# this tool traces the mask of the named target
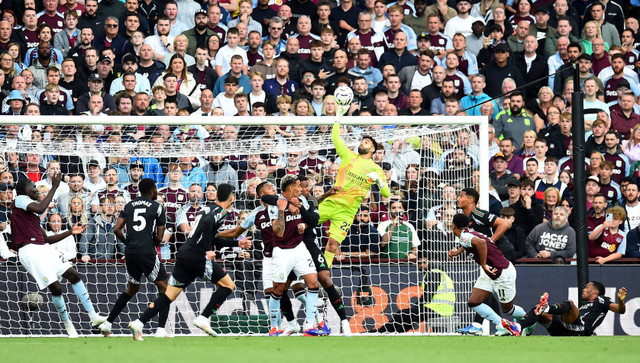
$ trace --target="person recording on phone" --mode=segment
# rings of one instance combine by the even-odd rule
[[[417,250],[420,244],[415,227],[405,220],[404,206],[400,200],[396,199],[391,199],[389,203],[389,219],[379,224],[378,231],[381,237],[380,248],[380,257],[391,259],[415,259]]]
[[[588,254],[590,258],[594,258],[597,263],[601,265],[622,258],[626,251],[626,232],[619,230],[619,226],[625,221],[627,217],[625,209],[616,205],[615,207],[607,209],[604,223],[596,227],[588,236]]]

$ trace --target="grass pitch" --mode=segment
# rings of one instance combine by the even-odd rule
[[[598,362],[602,361],[631,362],[636,361],[640,355],[640,337],[624,336],[606,337],[565,338],[542,336],[517,338],[513,337],[414,336],[362,336],[347,338],[337,337],[296,337],[280,338],[258,337],[178,337],[170,339],[158,339],[146,336],[144,342],[137,342],[128,337],[93,338],[0,338],[0,362],[108,362],[112,363],[139,362],[250,362],[361,362],[458,362],[464,360],[471,362],[498,362],[505,361],[528,362]]]

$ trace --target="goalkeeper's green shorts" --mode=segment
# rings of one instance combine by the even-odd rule
[[[345,209],[343,205],[339,205],[330,200],[324,200],[319,206],[320,224],[326,222],[327,220],[331,220],[329,231],[329,237],[340,243],[344,240],[354,220],[356,211]]]

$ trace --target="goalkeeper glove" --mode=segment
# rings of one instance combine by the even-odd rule
[[[371,179],[372,181],[380,186],[384,183],[383,182],[379,175],[375,172],[369,172],[371,173],[367,174],[367,177]]]

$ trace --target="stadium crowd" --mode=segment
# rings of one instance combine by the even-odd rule
[[[573,160],[571,130],[572,63],[578,63],[584,99],[588,174],[587,191],[590,233],[611,214],[606,230],[591,234],[590,254],[601,264],[623,256],[640,257],[640,204],[638,200],[640,137],[638,4],[607,1],[528,0],[432,1],[341,0],[339,5],[332,1],[212,0],[204,3],[191,0],[115,0],[55,1],[14,0],[0,2],[0,57],[1,111],[3,115],[258,116],[336,116],[337,107],[333,92],[340,84],[350,86],[356,94],[348,115],[484,115],[490,119],[491,212],[510,222],[509,238],[516,256],[564,262],[575,254],[575,233],[571,226]],[[111,126],[67,127],[5,125],[1,143],[67,141],[81,143],[92,152],[81,156],[6,153],[0,167],[0,228],[7,230],[14,183],[23,178],[34,180],[45,196],[51,183],[46,174],[61,171],[67,178],[41,223],[53,233],[80,221],[90,226],[83,236],[59,245],[69,258],[110,259],[120,256],[124,249],[110,231],[124,203],[137,194],[137,181],[148,176],[158,183],[172,231],[171,242],[159,249],[164,258],[170,258],[190,231],[190,224],[203,203],[214,200],[217,184],[232,183],[240,195],[228,217],[230,229],[258,204],[254,187],[263,180],[277,181],[288,173],[311,175],[317,197],[330,189],[338,171],[335,150],[230,156],[151,157],[149,150],[163,150],[174,143],[256,139],[263,143],[281,144],[328,132],[328,127],[214,126]],[[455,134],[389,143],[372,158],[383,167],[394,193],[388,201],[374,189],[362,207],[338,258],[379,256],[394,259],[414,258],[443,235],[452,240],[449,223],[456,209],[456,194],[461,188],[477,185],[479,156],[474,132],[462,131]],[[142,157],[111,157],[103,148],[110,143],[136,143]],[[346,128],[344,132],[362,133],[371,128]]]

